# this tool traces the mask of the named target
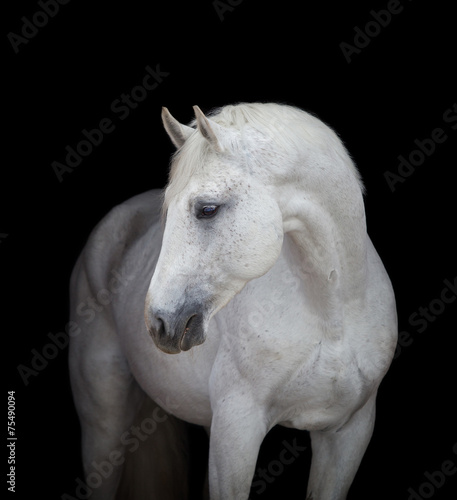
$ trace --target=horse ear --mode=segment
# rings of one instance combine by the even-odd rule
[[[197,128],[213,147],[217,151],[222,152],[223,148],[219,139],[218,140],[217,134],[221,134],[223,132],[223,128],[219,125],[213,121],[207,118],[198,106],[193,106],[197,124]]]
[[[178,148],[180,148],[191,134],[196,130],[180,123],[172,116],[166,107],[162,107],[162,111],[161,115],[164,127],[174,145]]]

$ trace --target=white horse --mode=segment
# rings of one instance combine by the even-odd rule
[[[260,445],[268,432],[275,424],[310,431],[313,456],[306,498],[317,500],[344,500],[373,432],[377,389],[392,360],[397,338],[396,306],[390,280],[366,232],[362,182],[355,167],[337,135],[319,119],[288,105],[251,103],[223,107],[207,117],[195,106],[196,120],[189,126],[178,123],[164,107],[162,115],[165,129],[178,149],[172,161],[169,184],[165,191],[147,191],[114,208],[95,228],[75,267],[71,282],[71,317],[74,328],[69,351],[73,393],[81,423],[85,486],[96,499],[131,498],[185,498],[182,421],[206,427],[210,437],[208,476],[211,500],[248,499]]]

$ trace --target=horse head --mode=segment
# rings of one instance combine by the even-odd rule
[[[258,170],[251,162],[252,140],[248,148],[247,140],[236,127],[224,126],[207,117],[196,105],[194,127],[181,124],[163,107],[162,116],[164,126],[173,143],[178,149],[171,166],[170,181],[165,191],[164,204],[165,227],[160,255],[146,297],[145,318],[148,329],[157,347],[168,353],[180,353],[204,342],[210,319],[234,297],[249,281],[265,274],[275,263],[280,253],[283,240],[283,223],[281,211],[271,192],[271,187],[257,174]]]

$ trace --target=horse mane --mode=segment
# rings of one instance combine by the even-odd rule
[[[253,131],[266,140],[274,142],[278,149],[288,155],[295,154],[306,149],[312,151],[321,150],[328,157],[339,163],[343,162],[356,181],[362,193],[364,193],[364,186],[358,171],[341,140],[333,130],[319,119],[311,114],[293,106],[283,104],[255,102],[257,103],[240,103],[216,108],[205,115],[212,120],[222,126],[239,132],[242,139],[247,130]],[[207,140],[196,130],[176,152],[172,157],[168,184],[164,194],[163,213],[166,213],[171,199],[182,191],[192,176],[204,168],[208,157],[213,151]],[[189,123],[190,127],[196,128],[196,119]]]

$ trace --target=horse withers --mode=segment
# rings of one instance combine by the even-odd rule
[[[247,500],[260,446],[267,432],[277,424],[311,432],[312,461],[306,496],[315,500],[344,500],[373,432],[377,389],[393,358],[397,335],[396,305],[390,281],[366,230],[362,183],[358,172],[337,135],[316,117],[288,105],[250,103],[226,106],[207,116],[195,105],[195,120],[189,125],[180,124],[164,107],[162,114],[165,129],[176,147],[166,191],[147,191],[114,208],[94,229],[75,267],[71,281],[71,319],[81,327],[81,333],[70,340],[70,365],[72,389],[81,424],[84,468],[93,499],[134,498],[186,499],[185,422],[204,426],[210,437],[208,473],[209,495],[212,500]],[[83,316],[81,305],[104,290],[109,292],[91,317]],[[113,275],[121,277],[110,292]]]

